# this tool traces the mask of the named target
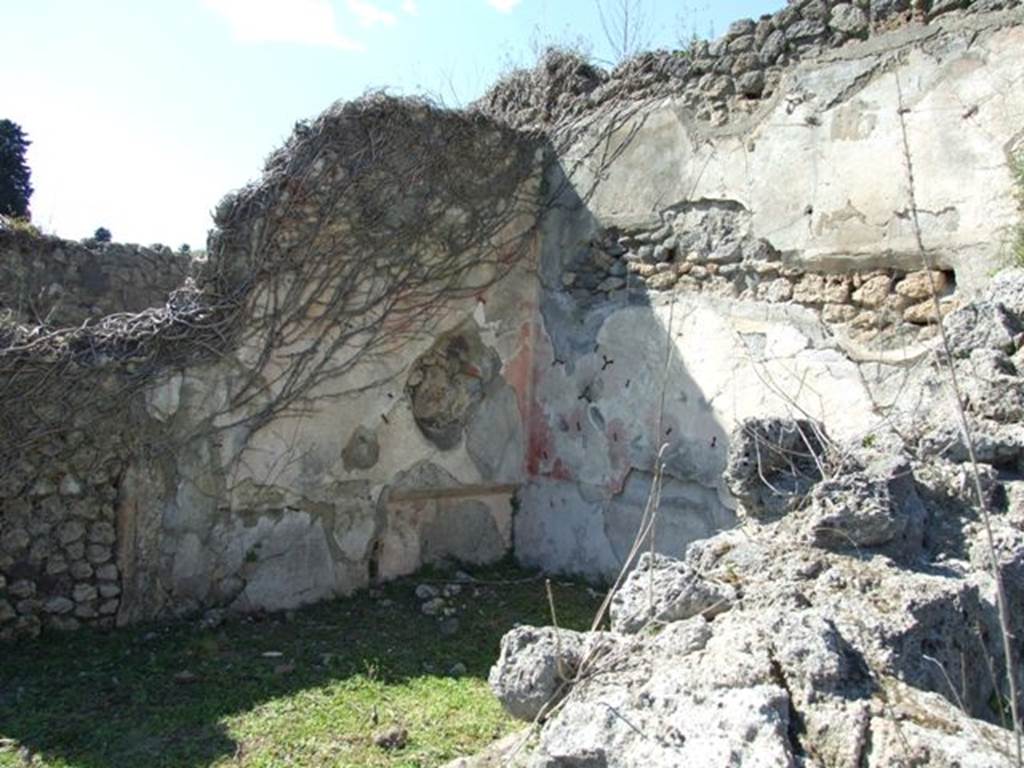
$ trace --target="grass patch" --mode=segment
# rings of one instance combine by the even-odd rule
[[[519,726],[503,713],[488,688],[485,677],[497,654],[500,637],[516,623],[548,624],[544,581],[507,564],[472,573],[487,584],[468,585],[449,603],[457,608],[458,628],[450,637],[441,632],[439,619],[422,615],[414,586],[445,574],[435,573],[387,584],[373,596],[367,593],[289,613],[229,621],[215,630],[199,630],[195,623],[137,627],[109,633],[88,630],[0,648],[0,767],[36,766],[90,768],[181,766],[434,766],[476,751]],[[567,628],[587,629],[601,599],[583,585],[556,582],[554,587],[560,623]],[[408,730],[408,744],[399,750],[376,746],[374,735],[393,726]],[[465,674],[450,674],[456,664],[465,665]]]
[[[42,237],[42,233],[40,229],[29,220],[24,218],[0,217],[2,220],[0,228],[5,228],[16,234],[19,234],[34,238]]]

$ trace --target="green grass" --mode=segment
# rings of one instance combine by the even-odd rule
[[[544,582],[506,564],[472,573],[478,580],[515,582],[470,586],[450,602],[458,607],[459,628],[451,637],[441,634],[438,619],[422,615],[413,589],[429,576],[387,584],[376,598],[366,593],[287,614],[231,621],[214,630],[200,630],[195,623],[130,628],[108,633],[89,631],[49,636],[35,642],[0,647],[0,766],[101,767],[144,766],[434,766],[478,750],[519,726],[505,715],[485,684],[487,672],[496,657],[501,636],[516,623],[548,624]],[[595,613],[600,599],[583,585],[554,583],[559,622],[569,628],[586,628]],[[373,735],[392,726],[408,729],[408,745],[392,751],[374,745]],[[465,675],[448,674],[457,662],[466,666]]]
[[[15,233],[27,235],[31,237],[41,237],[42,233],[40,229],[29,220],[22,218],[18,218],[4,217],[4,221],[6,225],[11,231]]]

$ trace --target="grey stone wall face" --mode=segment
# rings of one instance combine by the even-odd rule
[[[79,325],[85,321],[120,312],[135,312],[163,305],[171,292],[181,286],[190,273],[192,261],[190,256],[163,246],[146,247],[119,243],[81,243],[50,236],[39,236],[5,227],[0,221],[0,318],[6,314],[16,322],[61,327]]]
[[[0,640],[36,636],[44,629],[69,630],[85,625],[112,627],[119,608],[122,588],[117,558],[118,535],[115,508],[118,497],[118,484],[123,465],[115,450],[119,437],[113,429],[102,435],[81,430],[71,429],[40,442],[0,477]]]

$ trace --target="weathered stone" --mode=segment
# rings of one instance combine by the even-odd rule
[[[968,358],[957,363],[960,385],[965,396],[966,406],[970,413],[1004,423],[1016,423],[1024,420],[1024,380],[1013,363],[1004,353],[984,348],[973,350]]]
[[[46,479],[40,479],[34,483],[29,494],[34,497],[42,497],[51,495],[57,492],[57,487],[50,481]]]
[[[16,618],[17,614],[14,608],[7,600],[0,598],[0,624],[3,624]]]
[[[80,583],[75,585],[72,592],[72,597],[76,603],[82,603],[89,602],[97,598],[97,590],[94,585],[85,583]]]
[[[870,0],[870,9],[872,20],[880,20],[905,11],[909,9],[912,0]]]
[[[66,597],[60,596],[55,596],[46,600],[44,604],[44,612],[51,614],[63,614],[70,613],[74,607],[74,603]]]
[[[243,551],[248,552],[244,566],[245,585],[231,606],[240,611],[289,609],[337,595],[336,568],[323,522],[307,513],[295,510],[286,512],[272,522],[265,518],[256,530],[249,529],[248,535],[240,522],[224,523],[211,533],[214,542],[227,547],[241,535],[246,543]],[[178,576],[183,582],[199,584],[201,588],[208,583],[209,554],[199,537],[188,537],[186,546],[181,547],[175,565]]]
[[[825,280],[823,275],[812,273],[808,273],[801,278],[793,288],[793,300],[800,303],[811,304],[815,304],[824,302]]]
[[[114,583],[100,583],[98,586],[98,592],[101,598],[111,598],[116,597],[121,594],[121,587]]]
[[[890,294],[887,298],[883,306],[879,310],[881,314],[896,321],[896,319],[902,317],[905,310],[911,306],[912,300],[897,294]]]
[[[440,614],[446,606],[444,599],[440,597],[434,597],[421,605],[421,611],[424,615],[433,616]]]
[[[90,563],[94,565],[104,563],[108,561],[112,558],[112,552],[109,546],[98,544],[89,544],[86,550],[86,557]]]
[[[753,34],[738,37],[730,41],[727,47],[729,54],[738,54],[742,56],[755,49],[755,39]]]
[[[499,658],[490,671],[488,680],[492,691],[509,714],[520,720],[533,721],[547,711],[568,693],[570,683],[578,668],[584,652],[584,640],[581,634],[573,631],[521,626],[510,631],[502,638]]]
[[[822,306],[822,318],[825,322],[832,323],[842,323],[849,322],[858,314],[858,310],[854,307],[844,304],[834,304],[828,303]]]
[[[777,278],[758,287],[758,298],[775,303],[789,301],[793,296],[793,286],[791,282],[784,278]]]
[[[862,310],[855,315],[851,321],[852,326],[859,329],[875,329],[881,325],[881,317],[878,312],[871,310]]]
[[[63,476],[60,482],[59,490],[60,496],[80,496],[83,491],[83,487],[81,483],[75,476],[69,474]]]
[[[855,302],[863,306],[871,308],[882,306],[891,293],[892,279],[887,275],[876,275],[867,279],[854,292],[852,297]]]
[[[967,7],[973,0],[933,0],[929,9],[928,7],[928,19],[930,20],[949,12]]]
[[[747,419],[738,425],[730,438],[728,454],[723,479],[728,489],[741,504],[743,512],[753,517],[769,519],[782,515],[800,505],[810,490],[821,478],[819,462],[825,451],[822,442],[822,427],[809,421],[783,418]]]
[[[443,450],[451,449],[461,441],[463,427],[482,398],[487,385],[497,374],[501,363],[495,352],[484,346],[475,324],[471,320],[439,337],[432,347],[417,360],[409,374],[406,389],[412,403],[413,414],[417,424],[425,436]]]
[[[908,273],[903,279],[896,283],[895,288],[896,293],[907,298],[918,301],[931,298],[934,290],[935,295],[942,297],[948,286],[948,279],[946,273],[937,270],[933,271],[922,271]]]
[[[760,54],[762,62],[766,65],[774,64],[785,52],[787,47],[787,39],[785,33],[780,28],[768,35],[760,49]]]
[[[21,551],[28,547],[31,542],[31,537],[28,532],[21,528],[13,528],[4,532],[0,540],[0,547],[7,552],[14,553]]]
[[[834,29],[852,36],[860,36],[866,34],[868,30],[868,18],[866,13],[861,9],[849,3],[837,3],[831,10],[829,21],[829,25]]]
[[[937,322],[938,318],[938,314],[935,303],[932,299],[928,299],[908,307],[902,313],[903,320],[907,322],[919,325],[925,325]]]
[[[625,286],[626,282],[625,280],[619,277],[613,277],[611,276],[606,278],[598,284],[596,290],[602,292],[611,292],[620,289]]]
[[[751,71],[747,71],[740,75],[737,80],[736,89],[740,94],[749,98],[759,98],[764,91],[765,81],[764,73],[758,69]]]
[[[15,605],[15,607],[19,615],[36,615],[42,611],[42,601],[37,598],[26,598],[18,601]]]
[[[845,304],[849,301],[850,295],[850,281],[848,276],[840,275],[830,275],[825,277],[825,282],[822,291],[823,302],[837,304]]]
[[[69,544],[64,547],[65,555],[69,561],[79,560],[85,556],[85,541],[79,540]]]
[[[649,278],[647,282],[652,290],[667,290],[675,285],[678,277],[674,272],[659,272]]]
[[[378,463],[380,451],[377,437],[375,432],[361,425],[356,428],[342,452],[342,459],[347,470],[359,469],[363,470],[370,469]]]
[[[732,22],[729,26],[725,34],[725,39],[731,41],[741,37],[754,34],[756,26],[755,20],[748,18],[744,18]]]
[[[36,584],[30,580],[24,579],[19,579],[9,584],[7,590],[10,595],[17,598],[28,598],[36,594]]]
[[[34,565],[38,565],[49,558],[53,550],[53,546],[49,539],[45,537],[40,537],[33,542],[28,555],[28,561]]]
[[[827,27],[823,21],[817,20],[804,19],[793,24],[785,29],[785,34],[787,41],[802,43],[822,38],[827,32]]]
[[[829,7],[830,3],[826,0],[802,0],[799,2],[801,18],[820,21],[827,21],[829,17]]]
[[[68,505],[68,513],[76,517],[80,517],[85,520],[96,520],[99,516],[99,510],[94,500],[90,499],[76,499]]]
[[[1002,270],[994,276],[984,292],[984,298],[1002,305],[1020,322],[1024,317],[1024,269],[1017,267]]]
[[[57,538],[61,545],[65,547],[70,544],[81,540],[86,533],[86,529],[84,524],[77,520],[69,520],[61,525],[57,531]]]
[[[437,587],[427,584],[419,584],[415,589],[415,594],[418,599],[426,601],[437,597],[440,593]]]
[[[116,533],[113,525],[107,522],[94,522],[89,529],[88,541],[92,543],[110,545],[116,542]]]
[[[924,508],[915,491],[909,464],[899,459],[878,459],[860,471],[846,471],[835,477],[822,480],[812,490],[809,497],[810,506],[804,531],[813,545],[839,550],[882,546],[904,536],[908,550],[915,553],[920,545],[921,528],[925,515]]]
[[[710,618],[729,609],[735,598],[735,591],[730,585],[711,582],[703,578],[682,562],[656,554],[644,553],[639,559],[636,566],[613,597],[610,607],[612,631],[632,634],[643,630],[646,626],[663,624],[687,619],[698,615]]]
[[[110,599],[112,600],[107,600],[101,603],[98,608],[98,613],[102,616],[107,616],[116,614],[119,606],[119,599]]]
[[[113,563],[108,563],[98,567],[96,570],[96,577],[101,581],[116,581],[119,576],[118,567]]]
[[[943,321],[951,354],[955,357],[969,357],[973,350],[983,348],[1010,353],[1015,350],[1015,338],[1021,330],[1020,322],[1008,312],[1002,304],[985,301],[979,301],[967,305],[950,313]]]

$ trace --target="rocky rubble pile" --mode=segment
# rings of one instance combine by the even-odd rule
[[[829,0],[789,0],[786,7],[773,14],[734,22],[722,36],[712,42],[697,40],[684,50],[645,52],[627,60],[608,73],[573,53],[550,49],[535,69],[514,72],[484,95],[474,107],[520,128],[538,128],[563,123],[604,105],[672,96],[681,98],[700,120],[717,126],[754,109],[760,100],[773,95],[786,66],[853,41],[867,38],[877,29],[885,30],[908,21],[931,22],[953,11],[987,12],[1018,7],[1019,0],[859,0],[848,2]]]
[[[612,598],[608,632],[575,633],[549,628],[517,627],[505,637],[490,685],[511,714],[539,725],[534,739],[503,745],[503,764],[533,766],[978,766],[1010,765],[1014,754],[1013,735],[1004,725],[1009,711],[992,557],[956,416],[936,406],[931,416],[900,427],[902,438],[847,445],[834,442],[813,421],[781,418],[747,420],[733,434],[724,480],[737,501],[744,526],[692,544],[680,559],[644,553]],[[944,318],[952,358],[936,361],[936,381],[952,363],[967,391],[966,406],[980,460],[979,484],[992,521],[996,563],[1012,607],[1024,597],[1024,434],[1019,421],[1023,412],[1024,270],[997,276],[986,295]],[[1016,659],[1022,655],[1020,617],[1012,617]]]

